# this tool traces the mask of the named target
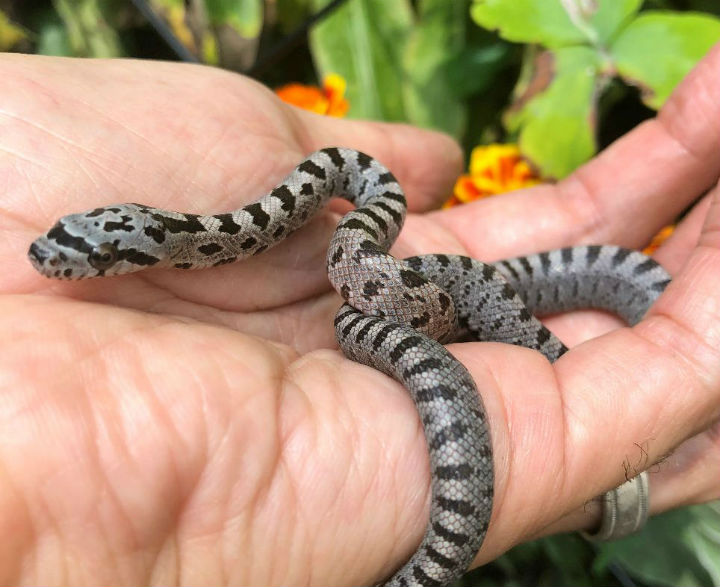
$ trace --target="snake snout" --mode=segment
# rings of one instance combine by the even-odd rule
[[[62,262],[68,258],[62,253],[58,251],[42,236],[31,244],[28,251],[28,257],[33,267],[42,275],[48,277],[60,277],[65,264]],[[70,276],[66,273],[62,276],[66,278]]]
[[[37,267],[38,265],[42,266],[50,255],[49,251],[42,248],[37,242],[33,242],[30,247],[28,253],[30,259],[33,265]]]
[[[52,268],[52,267],[58,264],[59,260],[48,247],[44,247],[41,243],[38,242],[38,239],[30,245],[28,252],[28,256],[34,268],[45,276]]]

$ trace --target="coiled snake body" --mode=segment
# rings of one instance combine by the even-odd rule
[[[49,278],[74,279],[121,274],[153,267],[202,268],[225,264],[266,250],[300,227],[333,196],[341,196],[357,206],[339,222],[326,256],[331,285],[347,300],[334,319],[340,347],[348,357],[389,374],[407,386],[420,414],[429,451],[432,477],[431,517],[422,543],[411,559],[388,581],[388,585],[443,585],[457,578],[473,560],[485,536],[492,509],[493,483],[492,447],[485,412],[473,380],[465,368],[440,343],[463,337],[505,342],[536,349],[554,362],[567,348],[532,315],[592,306],[615,312],[632,324],[638,321],[670,280],[660,265],[640,253],[613,246],[580,246],[489,264],[458,256],[428,255],[399,261],[386,253],[403,225],[406,205],[403,193],[392,173],[368,155],[346,148],[325,148],[308,156],[283,182],[262,198],[233,212],[204,216],[162,210],[139,204],[118,204],[64,217],[30,246],[29,257],[35,268]]]

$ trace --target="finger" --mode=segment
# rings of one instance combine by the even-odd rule
[[[651,498],[657,505],[657,511],[663,511],[681,506],[708,502],[720,498],[720,486],[717,481],[717,472],[720,468],[720,421],[716,421],[708,429],[684,442],[677,450],[673,451],[651,469]]]
[[[720,486],[717,481],[717,472],[720,468],[720,420],[705,431],[687,440],[648,469],[649,493],[653,512],[657,513],[683,506],[706,503],[720,498]],[[542,529],[537,536],[597,528],[602,511],[600,500],[595,499],[568,513],[562,518]]]
[[[710,202],[710,196],[706,196],[698,202],[678,226],[672,234],[659,248],[653,256],[671,275],[676,275],[687,261],[698,242],[699,235],[707,213]],[[606,312],[590,310],[581,310],[547,317],[543,320],[547,327],[563,341],[567,346],[572,347],[580,343],[625,325],[619,318]]]
[[[583,460],[578,450],[569,464],[570,486],[578,490],[581,486],[598,485],[591,490],[599,494],[617,482],[618,456],[635,454],[639,460],[626,460],[634,472],[648,468],[685,440],[710,427],[720,415],[720,305],[717,300],[720,289],[720,189],[715,188],[699,243],[686,265],[651,309],[646,319],[632,329],[617,331],[572,350],[566,358],[558,362],[557,371],[563,386],[575,391],[565,397],[570,446],[593,437],[589,444],[603,445],[603,454],[616,456],[593,464],[593,476],[587,466],[571,466]],[[653,503],[653,512],[670,504],[661,500]]]
[[[635,247],[644,245],[658,229],[669,222],[715,182],[720,172],[720,160],[717,156],[717,145],[720,140],[720,66],[720,43],[714,47],[677,88],[656,118],[642,124],[555,186],[546,185],[483,200],[436,214],[437,220],[451,232],[473,256],[480,255],[487,261],[572,244],[609,242]]]

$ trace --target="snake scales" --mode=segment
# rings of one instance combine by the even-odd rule
[[[151,267],[201,268],[222,265],[266,250],[299,228],[333,196],[341,196],[357,206],[339,222],[326,256],[330,282],[346,301],[337,314],[334,325],[341,348],[349,358],[385,372],[403,383],[412,395],[423,424],[430,457],[432,480],[431,515],[423,542],[411,559],[388,581],[388,585],[443,585],[457,578],[471,563],[485,536],[492,510],[493,484],[492,447],[484,408],[470,373],[439,344],[462,337],[519,344],[540,351],[554,362],[567,348],[532,315],[592,306],[615,312],[632,324],[638,321],[670,280],[660,265],[640,253],[614,246],[579,246],[488,264],[463,257],[437,254],[398,260],[386,253],[403,225],[406,207],[404,194],[392,173],[368,155],[346,148],[326,148],[312,154],[269,194],[233,212],[204,216],[162,210],[139,204],[118,204],[64,217],[31,245],[28,256],[36,269],[50,278],[77,279],[128,273]]]

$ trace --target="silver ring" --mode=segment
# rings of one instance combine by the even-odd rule
[[[612,490],[604,494],[602,501],[602,516],[599,528],[592,532],[582,531],[581,535],[586,539],[592,541],[605,541],[619,539],[639,531],[647,521],[649,505],[649,490],[647,473],[643,471],[638,475]]]

